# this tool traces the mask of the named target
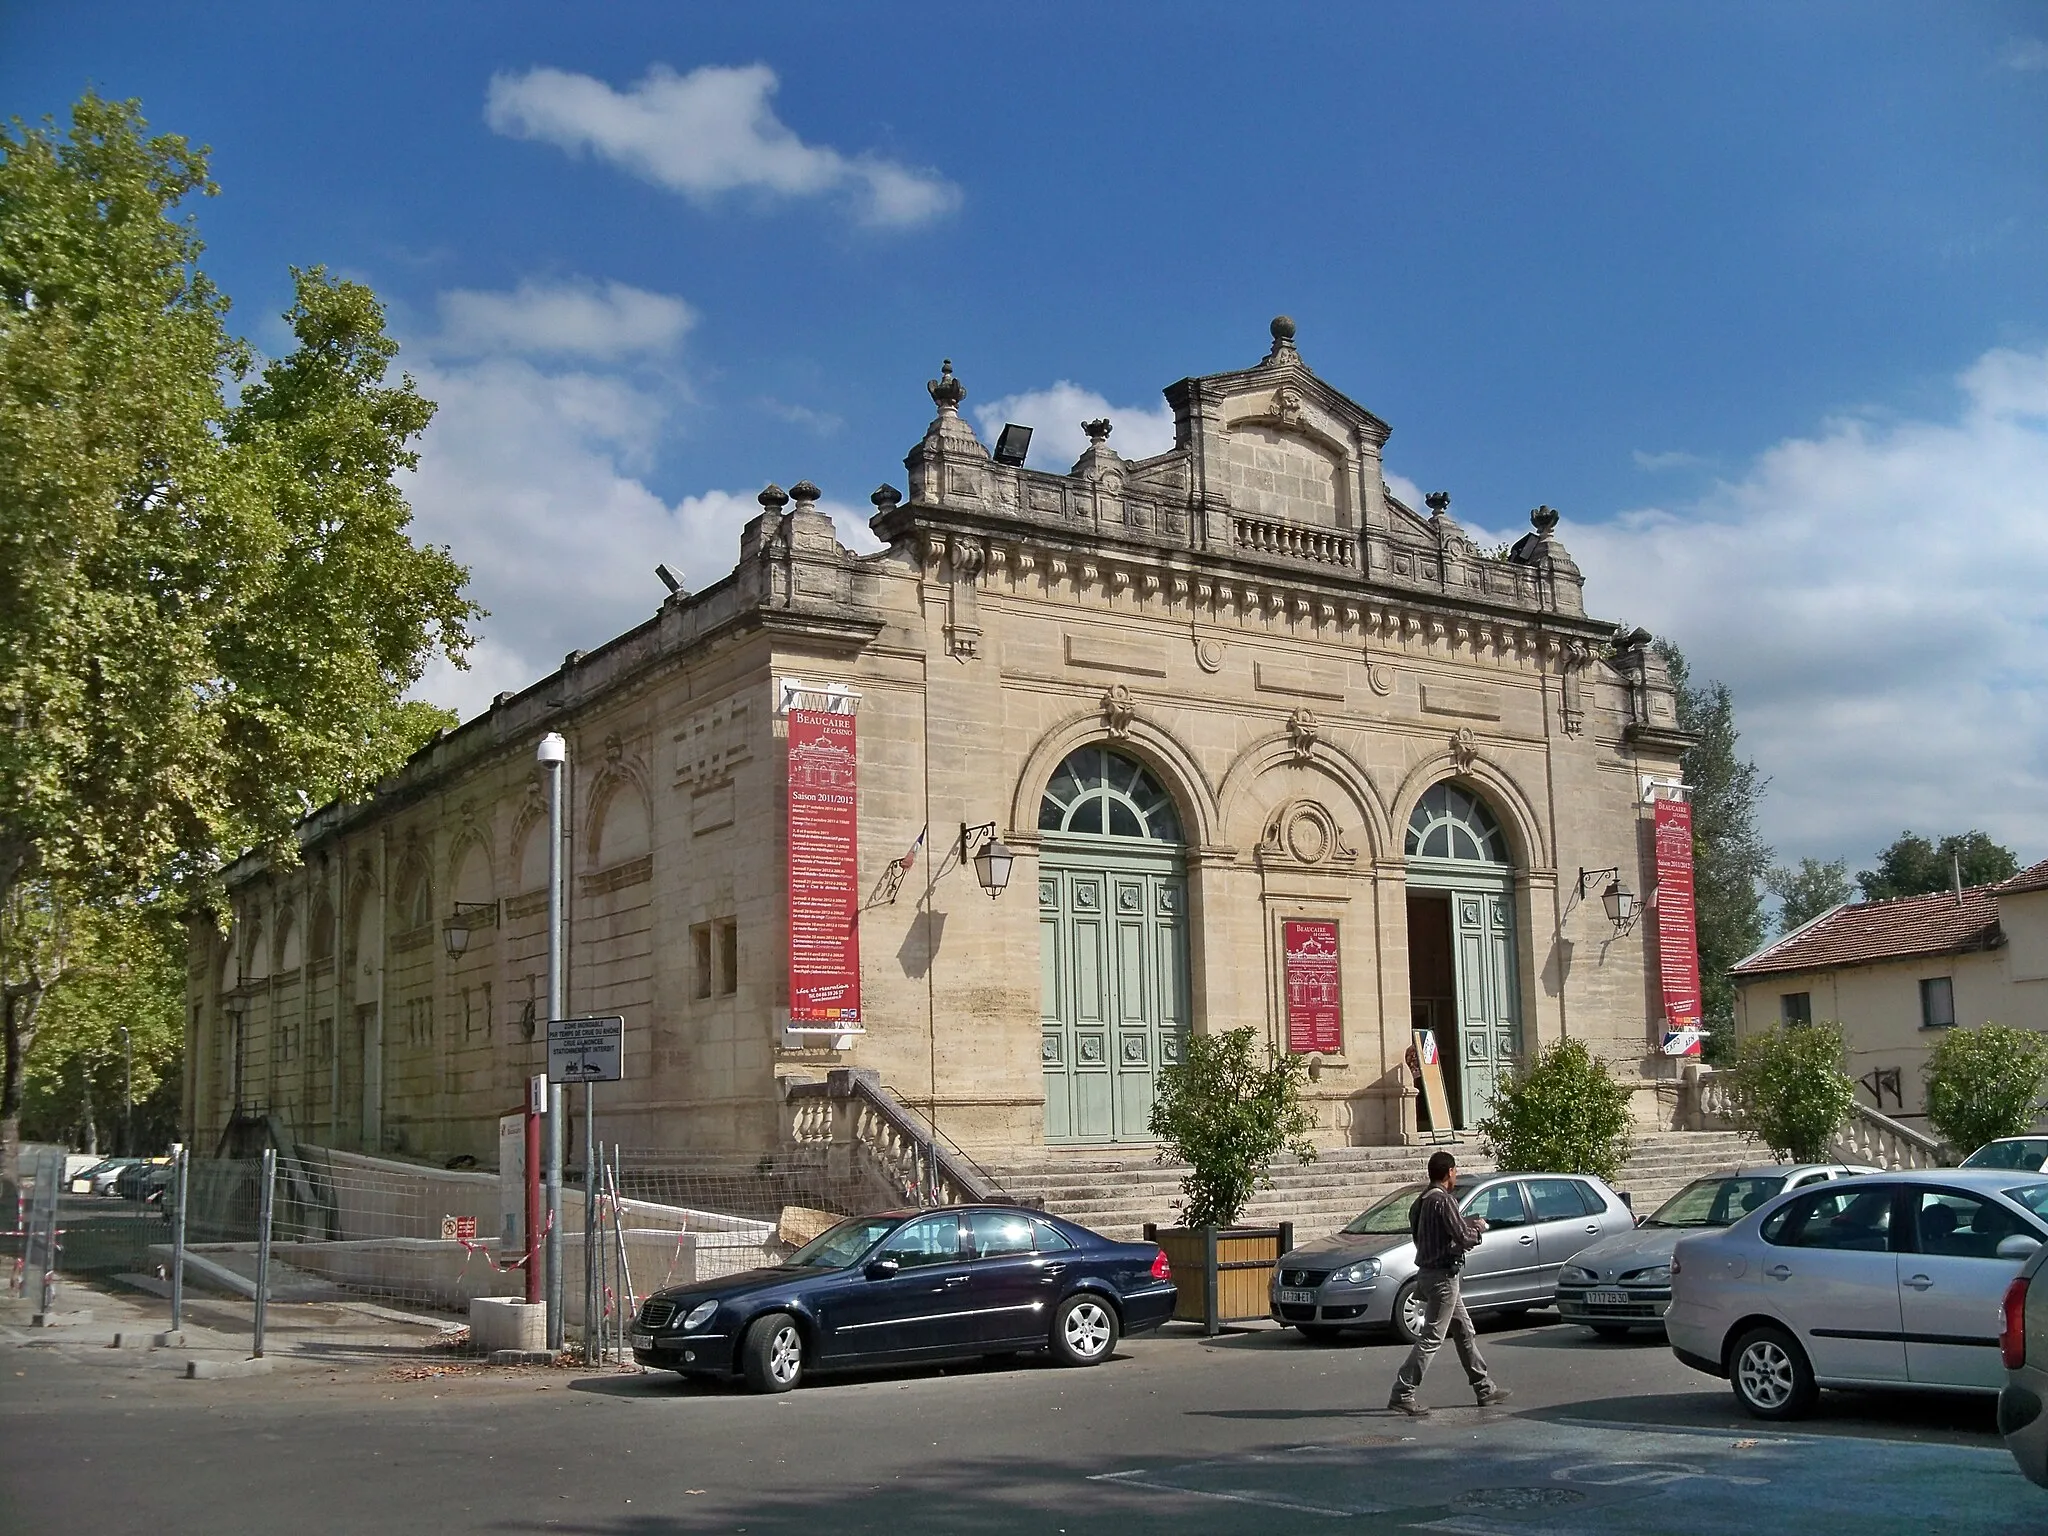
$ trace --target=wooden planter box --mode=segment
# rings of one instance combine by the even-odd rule
[[[1293,1224],[1284,1222],[1274,1227],[1191,1228],[1144,1225],[1144,1239],[1158,1244],[1166,1254],[1178,1292],[1172,1320],[1201,1324],[1208,1335],[1214,1336],[1227,1324],[1264,1320],[1271,1316],[1269,1286],[1279,1260],[1293,1245]]]

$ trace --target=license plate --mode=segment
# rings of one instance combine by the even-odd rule
[[[1316,1301],[1316,1292],[1312,1290],[1292,1289],[1281,1289],[1279,1293],[1279,1299],[1282,1304],[1314,1305]]]
[[[631,1346],[637,1349],[651,1350],[654,1346],[654,1338],[652,1334],[644,1333],[632,1333],[631,1338]]]
[[[1593,1290],[1586,1293],[1585,1298],[1586,1304],[1594,1306],[1620,1306],[1629,1304],[1631,1298],[1627,1292],[1618,1290]]]

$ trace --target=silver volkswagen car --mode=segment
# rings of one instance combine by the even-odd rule
[[[1670,1258],[1678,1240],[1689,1233],[1726,1227],[1781,1193],[1850,1175],[1883,1171],[1865,1164],[1767,1164],[1709,1175],[1689,1183],[1632,1231],[1600,1240],[1582,1251],[1560,1271],[1555,1301],[1562,1320],[1587,1324],[1601,1338],[1621,1338],[1635,1327],[1660,1327],[1671,1299]]]
[[[1467,1256],[1462,1278],[1463,1298],[1472,1314],[1522,1311],[1551,1303],[1559,1269],[1585,1246],[1633,1228],[1633,1217],[1620,1197],[1600,1179],[1582,1175],[1520,1173],[1478,1175],[1458,1189],[1462,1211],[1489,1223],[1483,1242]],[[1290,1251],[1280,1259],[1270,1291],[1271,1316],[1316,1340],[1349,1328],[1389,1326],[1406,1341],[1416,1341],[1424,1322],[1422,1303],[1415,1293],[1415,1253],[1408,1213],[1427,1186],[1418,1182],[1384,1197],[1338,1233]]]
[[[2001,1356],[2002,1301],[2024,1262],[2048,1240],[2048,1178],[2024,1170],[1942,1169],[1865,1176],[1784,1194],[1722,1230],[1686,1236],[1675,1245],[1667,1336],[1681,1362],[1731,1381],[1738,1402],[1758,1418],[1787,1419],[1811,1410],[1821,1386],[1995,1392],[2006,1383]]]

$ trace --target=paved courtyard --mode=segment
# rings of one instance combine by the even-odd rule
[[[763,1398],[633,1373],[298,1360],[263,1378],[179,1380],[175,1356],[106,1348],[84,1328],[68,1341],[0,1329],[0,1480],[12,1528],[181,1532],[558,1531],[630,1536],[676,1531],[1261,1532],[1358,1529],[1518,1536],[1789,1531],[2000,1533],[2048,1531],[2048,1493],[2023,1481],[1997,1441],[1986,1400],[1824,1397],[1824,1415],[1785,1433],[1741,1416],[1725,1388],[1678,1365],[1659,1342],[1604,1345],[1540,1318],[1534,1326],[1488,1330],[1483,1345],[1514,1402],[1486,1413],[1469,1406],[1452,1360],[1441,1361],[1424,1393],[1441,1411],[1416,1423],[1381,1409],[1400,1351],[1382,1342],[1311,1348],[1278,1331],[1137,1339],[1106,1367],[1077,1373],[1034,1362],[820,1380],[784,1398]]]

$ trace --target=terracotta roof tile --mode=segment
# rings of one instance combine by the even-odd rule
[[[2009,886],[1985,886],[1844,906],[1785,936],[1732,968],[1733,975],[1755,975],[1829,968],[1918,956],[1967,952],[1997,947],[2004,939],[1997,920],[1996,894]]]
[[[1994,888],[2000,894],[2013,894],[2048,889],[2048,859],[2022,871]]]

